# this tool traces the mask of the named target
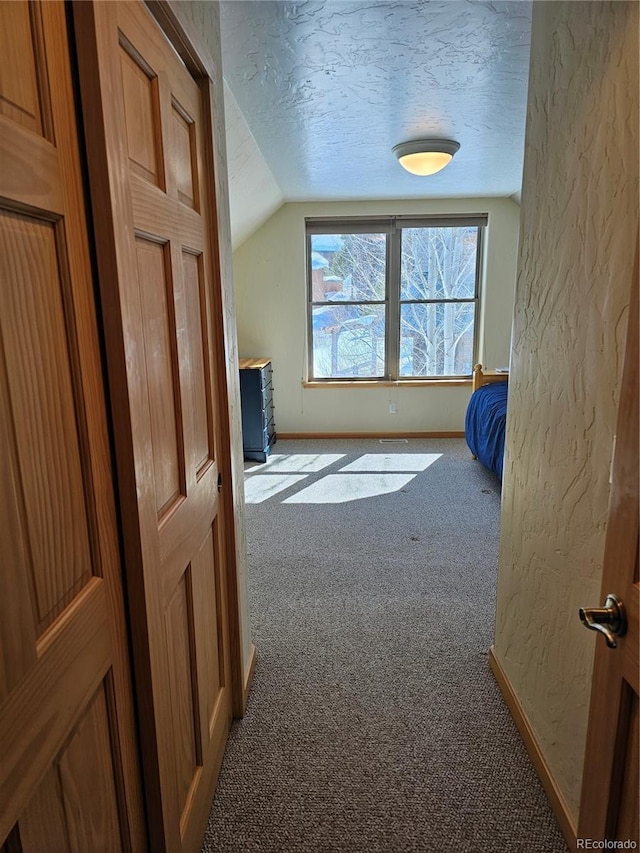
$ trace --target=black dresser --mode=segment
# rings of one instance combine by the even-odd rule
[[[243,358],[239,360],[244,459],[265,462],[276,439],[273,398],[272,371],[271,359],[263,358]]]

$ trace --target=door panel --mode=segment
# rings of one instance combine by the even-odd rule
[[[53,767],[49,769],[20,817],[19,834],[23,853],[73,853],[90,850],[100,851],[125,849],[119,825],[115,770],[109,737],[109,713],[104,682],[91,700],[83,716],[78,722],[70,739]]]
[[[207,312],[205,282],[203,272],[203,256],[183,249],[181,257],[182,272],[187,325],[191,332],[188,339],[188,360],[193,376],[192,414],[193,432],[193,463],[198,478],[204,472],[204,468],[213,457],[213,435],[211,386],[206,380],[211,371],[208,349],[205,345],[207,332],[206,321]]]
[[[112,388],[117,389],[116,447],[125,513],[125,541],[135,592],[132,619],[147,630],[135,640],[140,704],[153,710],[144,746],[149,811],[160,816],[152,829],[153,850],[199,850],[231,717],[230,670],[223,539],[218,533],[222,513],[218,492],[220,447],[216,376],[223,373],[222,350],[215,339],[212,305],[219,282],[214,276],[212,218],[204,179],[205,147],[203,93],[141,2],[77,4],[74,14],[78,31],[95,219],[103,240],[98,244]]]
[[[58,771],[51,767],[45,774],[20,819],[20,839],[22,851],[29,853],[48,849],[54,853],[71,850],[70,834],[68,829]]]
[[[22,3],[3,3],[0,9],[0,50],[4,58],[3,68],[11,69],[11,73],[3,75],[0,96],[0,114],[41,136],[43,128],[38,82],[38,70],[45,71],[36,60],[35,42],[39,40],[41,29],[40,13],[37,7]],[[41,44],[38,44],[38,55],[41,56]]]
[[[143,850],[145,838],[137,759],[112,477],[78,149],[64,6],[60,3],[2,2],[0,6],[0,279],[0,665],[0,836],[9,850]]]
[[[168,512],[179,498],[185,495],[182,437],[183,433],[180,400],[179,373],[177,359],[175,316],[169,245],[136,236],[137,266],[141,305],[141,319],[144,330],[144,351],[147,379],[151,392],[148,397],[150,411],[153,463],[158,521]]]
[[[164,183],[160,181],[162,174],[162,160],[161,136],[156,134],[159,113],[157,77],[122,35],[120,41],[120,54],[122,78],[122,87],[125,103],[127,144],[130,169],[154,185],[164,189]]]
[[[201,653],[197,663],[200,669],[198,676],[198,683],[203,686],[201,706],[203,713],[201,722],[202,730],[201,737],[203,741],[207,740],[215,726],[216,707],[225,684],[224,661],[219,653],[222,643],[221,632],[224,618],[221,609],[221,595],[216,583],[217,577],[215,570],[216,556],[219,551],[217,527],[218,523],[216,518],[212,529],[207,535],[193,562],[194,601],[196,610],[195,619],[200,628],[201,634],[199,646]]]
[[[177,189],[178,199],[184,204],[199,211],[199,203],[197,164],[197,135],[194,120],[176,99],[172,97],[171,114],[173,122],[172,142],[168,166],[172,171],[172,177]]]
[[[118,812],[115,773],[109,739],[108,715],[105,688],[102,684],[76,729],[71,740],[59,759],[59,777],[71,850],[100,850],[117,849],[120,838],[119,823],[116,818]],[[89,755],[92,761],[86,761]]]
[[[90,522],[85,505],[82,468],[76,422],[76,409],[72,385],[72,367],[64,305],[70,302],[68,266],[66,262],[61,225],[6,212],[0,215],[0,254],[14,258],[10,275],[21,281],[22,287],[3,288],[0,295],[7,389],[14,421],[22,427],[14,430],[15,454],[13,469],[20,472],[19,497],[24,523],[25,548],[29,556],[23,568],[32,588],[36,630],[38,638],[87,582],[96,569],[90,558],[89,531]]]
[[[637,694],[629,689],[625,699],[628,704],[628,720],[625,726],[628,736],[627,746],[620,777],[620,793],[617,798],[620,805],[616,819],[616,824],[614,836],[617,840],[634,839],[638,845],[639,805],[638,793],[639,787],[639,768],[640,764],[639,745],[639,703]]]

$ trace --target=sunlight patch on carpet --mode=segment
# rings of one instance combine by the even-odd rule
[[[417,476],[413,473],[371,473],[365,474],[349,473],[347,474],[330,474],[311,484],[294,495],[284,500],[283,503],[290,504],[308,503],[313,504],[335,504],[373,497],[398,491]]]
[[[376,453],[374,454],[365,454],[342,468],[341,471],[396,472],[419,472],[425,470],[443,455],[429,453],[423,454],[399,453]]]
[[[282,474],[265,474],[260,476],[246,478],[245,483],[245,502],[252,504],[260,503],[305,479],[307,475],[303,474],[290,475]]]
[[[258,473],[266,470],[270,472],[311,473],[319,472],[343,458],[346,454],[272,454],[264,464],[251,468],[251,473]]]

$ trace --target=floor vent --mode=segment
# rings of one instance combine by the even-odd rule
[[[408,439],[404,438],[382,438],[378,440],[381,443],[408,443]]]

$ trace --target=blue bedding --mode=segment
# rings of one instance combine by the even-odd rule
[[[505,437],[508,381],[485,385],[473,393],[468,405],[465,421],[465,434],[467,443],[471,451],[485,467],[494,473],[502,481]]]

